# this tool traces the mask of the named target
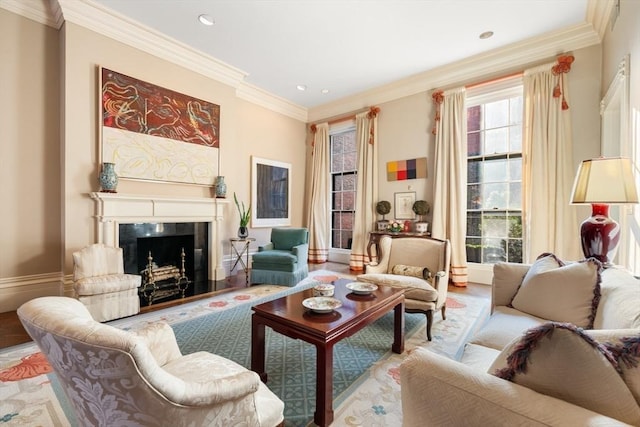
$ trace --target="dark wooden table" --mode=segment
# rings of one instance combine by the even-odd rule
[[[354,295],[345,286],[351,280],[341,279],[334,283],[336,287],[334,297],[342,301],[342,307],[326,314],[319,314],[308,311],[302,304],[303,300],[313,296],[313,289],[298,292],[269,302],[253,306],[252,325],[252,346],[251,369],[259,374],[263,382],[267,383],[267,374],[265,370],[265,325],[275,331],[291,338],[300,339],[315,345],[317,354],[316,381],[316,408],[313,421],[320,427],[328,426],[334,419],[333,402],[333,347],[339,341],[352,335],[394,309],[394,325],[392,351],[399,354],[404,351],[404,299],[403,290],[379,285],[378,290],[369,295]]]

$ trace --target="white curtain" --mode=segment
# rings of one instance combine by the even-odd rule
[[[465,242],[466,231],[467,165],[467,129],[465,99],[466,95],[463,87],[442,92],[441,104],[435,106],[439,111],[436,116],[436,122],[434,128],[435,135],[434,186],[432,237],[450,240],[452,252],[451,256],[450,279],[454,286],[466,286],[468,279],[467,262]]]
[[[310,203],[308,204],[307,221],[309,232],[309,254],[308,259],[310,263],[326,263],[328,258],[331,226],[329,220],[330,172],[329,129],[328,123],[317,124],[312,144],[311,176],[310,193]]]
[[[350,260],[350,269],[355,271],[364,270],[364,266],[369,260],[366,254],[366,247],[368,243],[368,235],[375,221],[375,204],[378,198],[377,145],[377,115],[378,109],[374,107],[370,111],[362,113],[356,115],[356,137],[358,161],[357,178],[357,190],[354,222],[353,227],[352,246]]]
[[[578,259],[582,257],[579,245],[579,226],[574,208],[570,207],[570,197],[575,169],[572,159],[572,144],[570,114],[569,109],[563,109],[563,102],[568,99],[566,85],[562,85],[563,74],[555,75],[552,69],[556,63],[552,63],[526,70],[523,77],[525,111],[523,137],[523,188],[524,262],[532,262],[543,252],[550,252],[562,259]]]

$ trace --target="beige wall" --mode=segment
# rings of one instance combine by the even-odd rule
[[[0,26],[2,34],[0,38],[0,92],[2,99],[0,106],[0,183],[0,252],[0,291],[15,279],[60,271],[61,251],[61,212],[59,130],[59,52],[57,31],[4,10],[0,8]]]

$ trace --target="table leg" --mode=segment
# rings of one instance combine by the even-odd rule
[[[252,345],[251,350],[251,371],[257,372],[261,379],[265,384],[267,381],[267,374],[265,371],[265,326],[255,314],[252,315],[252,330],[251,341]]]
[[[398,354],[402,354],[404,350],[404,340],[405,322],[404,312],[405,304],[404,297],[402,301],[394,307],[394,341],[392,347],[392,351]]]
[[[321,427],[325,427],[331,424],[334,418],[333,403],[333,344],[316,344],[317,357],[316,378],[316,408],[314,416],[314,420],[315,424]]]
[[[246,256],[246,263],[244,271],[245,272],[246,286],[249,286],[249,250],[250,242],[248,241],[247,240],[245,248]]]

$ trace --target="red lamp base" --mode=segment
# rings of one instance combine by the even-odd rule
[[[609,205],[605,204],[594,204],[592,206],[592,216],[586,219],[581,226],[581,240],[583,252],[586,258],[592,257],[597,259],[605,265],[610,264],[616,255],[620,238],[620,228],[617,222],[609,217]]]

